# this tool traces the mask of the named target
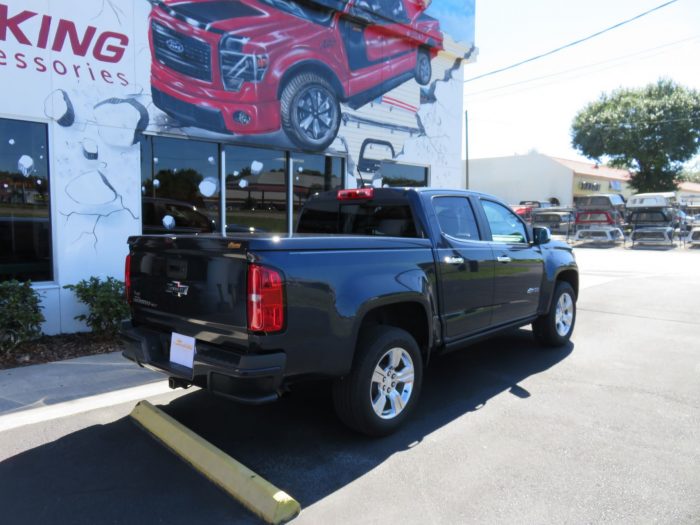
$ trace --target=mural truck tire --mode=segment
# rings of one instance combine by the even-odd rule
[[[415,79],[418,84],[422,86],[428,85],[432,76],[432,71],[430,55],[427,49],[420,48],[417,53],[417,57],[415,75]]]
[[[299,74],[291,78],[284,87],[280,99],[280,105],[282,126],[289,139],[304,150],[318,151],[325,150],[335,139],[339,128],[340,120],[340,107],[337,95],[331,85],[320,75],[311,72]]]

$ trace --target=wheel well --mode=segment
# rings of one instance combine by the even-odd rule
[[[412,335],[421,350],[421,353],[426,357],[429,347],[429,325],[427,315],[424,308],[420,303],[414,302],[387,305],[375,308],[367,313],[363,319],[358,333],[362,333],[363,330],[370,326],[385,325],[400,328]]]
[[[574,270],[566,270],[557,275],[557,281],[562,281],[566,282],[571,285],[575,294],[578,298],[579,278],[578,273]]]
[[[280,98],[285,87],[289,80],[298,74],[303,73],[314,73],[319,75],[329,82],[338,96],[341,100],[345,98],[344,90],[342,85],[330,68],[319,62],[309,61],[296,64],[285,72],[279,84],[277,97]]]

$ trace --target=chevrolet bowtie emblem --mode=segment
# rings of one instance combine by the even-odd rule
[[[185,285],[178,281],[171,281],[166,285],[165,292],[174,295],[178,297],[182,297],[187,295],[189,289],[189,285]]]

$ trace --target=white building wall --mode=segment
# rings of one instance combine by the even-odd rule
[[[495,195],[509,203],[514,204],[524,200],[537,200],[546,201],[554,197],[563,205],[573,204],[573,171],[543,155],[538,153],[532,153],[527,155],[517,155],[506,157],[475,159],[469,159],[469,189]]]
[[[30,45],[9,30],[0,41],[0,80],[4,89],[0,102],[0,117],[41,122],[48,125],[51,218],[54,282],[37,283],[47,320],[43,328],[46,334],[86,329],[73,318],[86,310],[64,286],[92,276],[122,278],[128,236],[141,234],[141,150],[133,138],[138,131],[228,142],[234,140],[231,136],[214,134],[193,128],[178,128],[151,102],[150,79],[151,54],[148,43],[148,16],[151,5],[145,0],[5,0],[10,18],[25,11],[34,13],[20,25]],[[344,105],[341,112],[375,120],[387,126],[373,126],[350,121],[340,127],[337,140],[329,147],[329,153],[342,153],[348,160],[348,187],[353,185],[360,145],[366,137],[388,140],[394,145],[394,160],[431,167],[431,186],[464,187],[461,154],[463,119],[462,103],[463,67],[469,49],[450,42],[450,50],[441,52],[432,62],[433,74],[430,86],[420,87],[413,79],[356,111]],[[55,30],[61,19],[75,25],[79,42],[65,40],[60,51],[53,51]],[[110,45],[124,50],[116,62],[102,60],[96,47],[100,36],[107,39],[100,51],[110,54]],[[65,97],[71,101],[75,117],[70,125],[62,121]],[[86,144],[97,147],[97,158],[92,158],[83,151]],[[93,38],[82,40],[87,27],[95,27]],[[89,41],[84,52],[74,50]],[[146,129],[140,128],[142,118],[148,123]],[[115,34],[128,38],[120,43]],[[46,42],[41,39],[48,26]],[[431,97],[420,96],[423,89]],[[265,136],[257,142],[264,146]]]

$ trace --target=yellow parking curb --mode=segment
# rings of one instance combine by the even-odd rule
[[[293,498],[178,422],[167,414],[155,407],[147,401],[140,401],[131,412],[130,416],[175,453],[257,515],[269,523],[278,524],[286,522],[298,515],[301,509],[300,504]]]

